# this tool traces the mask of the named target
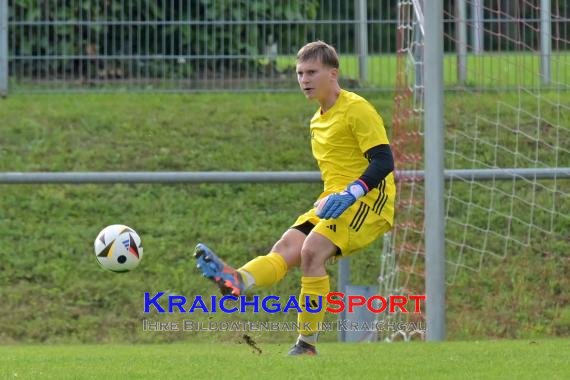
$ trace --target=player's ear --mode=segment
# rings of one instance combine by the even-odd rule
[[[329,72],[329,73],[331,80],[337,81],[338,79],[338,75],[339,73],[337,68],[331,68]]]

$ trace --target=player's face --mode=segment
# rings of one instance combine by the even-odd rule
[[[302,91],[307,98],[316,100],[325,99],[328,97],[330,92],[334,90],[337,77],[338,70],[324,65],[318,60],[311,60],[309,61],[298,62],[296,68],[298,81]]]

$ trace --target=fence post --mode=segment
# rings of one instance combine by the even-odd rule
[[[413,29],[414,43],[416,44],[416,48],[413,51],[413,56],[415,68],[414,69],[415,86],[414,93],[421,97],[423,92],[424,78],[423,66],[425,45],[424,44],[425,37],[422,31],[422,27],[425,32],[424,25],[420,25],[425,21],[419,20],[413,25]],[[414,1],[414,7],[418,7],[421,14],[424,14],[424,0],[420,0],[418,1]]]
[[[8,95],[8,0],[0,0],[0,96],[5,97]]]
[[[550,0],[541,0],[541,7],[540,11],[541,19],[541,27],[540,31],[541,35],[541,71],[542,83],[546,85],[550,84],[551,78],[551,69],[550,65],[551,53],[551,7]]]
[[[357,27],[357,45],[359,61],[359,79],[361,84],[364,84],[368,82],[368,49],[367,6],[367,0],[356,0],[356,18],[358,22]]]
[[[483,19],[483,7],[482,0],[473,0],[472,3],[471,14],[472,12],[472,46],[474,54],[478,54],[482,53],[484,48],[483,43],[483,34],[484,30]]]
[[[457,72],[458,84],[463,86],[466,82],[467,78],[467,40],[466,17],[466,0],[456,0],[457,12],[457,36],[456,38],[457,44],[456,48],[457,52]]]

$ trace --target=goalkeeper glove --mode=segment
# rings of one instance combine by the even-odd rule
[[[322,219],[336,219],[347,209],[354,204],[357,200],[368,192],[368,189],[366,185],[362,180],[359,179],[354,182],[350,183],[345,190],[339,193],[335,193],[321,199],[315,203],[316,211],[317,216]]]

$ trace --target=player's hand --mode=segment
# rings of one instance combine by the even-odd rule
[[[365,195],[368,191],[367,185],[360,179],[359,179],[349,184],[345,190],[341,192],[329,195],[319,200],[315,204],[317,216],[322,219],[336,219],[345,211],[356,202],[356,200]]]
[[[351,194],[347,190],[342,192],[332,194],[318,201],[316,207],[316,214],[319,218],[324,219],[335,219],[339,217],[343,212],[356,202],[356,198]]]

